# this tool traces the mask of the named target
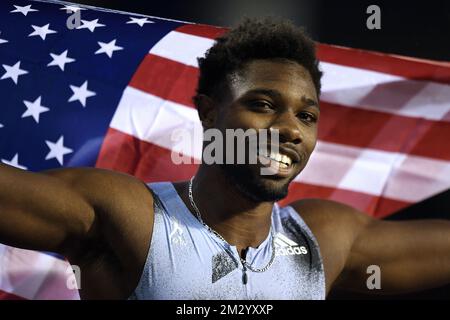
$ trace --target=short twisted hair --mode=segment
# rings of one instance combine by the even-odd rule
[[[195,104],[199,94],[203,94],[213,97],[220,97],[221,88],[226,81],[228,76],[243,69],[246,63],[256,59],[277,59],[293,61],[303,66],[310,74],[318,96],[320,95],[321,86],[320,81],[322,74],[318,67],[318,62],[316,58],[314,42],[307,36],[302,28],[297,27],[290,21],[271,18],[257,19],[245,18],[241,23],[216,40],[215,44],[209,49],[204,57],[198,59],[200,74],[196,94],[193,98]]]

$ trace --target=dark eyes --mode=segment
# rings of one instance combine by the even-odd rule
[[[270,103],[266,101],[263,101],[260,100],[256,101],[252,101],[250,102],[250,106],[258,109],[267,109],[265,110],[273,109],[271,110],[275,109],[273,105]]]
[[[272,104],[269,102],[262,100],[258,100],[256,101],[250,101],[249,104],[250,106],[258,111],[265,112],[276,111],[276,107]],[[297,116],[301,121],[308,123],[313,123],[317,122],[317,117],[313,113],[302,111],[304,112],[300,112]]]
[[[314,123],[318,121],[317,120],[316,116],[310,113],[306,112],[302,112],[297,116],[302,120],[310,123]]]

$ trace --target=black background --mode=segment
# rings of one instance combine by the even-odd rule
[[[305,27],[314,40],[325,43],[405,55],[439,60],[450,61],[450,1],[440,0],[414,1],[392,0],[373,1],[363,0],[256,0],[175,0],[155,1],[91,0],[75,0],[75,2],[100,6],[161,17],[181,20],[191,22],[209,24],[226,27],[232,26],[244,16],[257,16],[274,15],[291,19],[297,24]],[[369,15],[365,11],[370,4],[377,4],[381,10],[381,30],[369,30],[366,26],[366,21]]]

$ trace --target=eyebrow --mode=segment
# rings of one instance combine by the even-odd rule
[[[270,97],[275,100],[276,99],[280,99],[282,98],[282,94],[277,90],[272,89],[256,88],[257,89],[252,89],[246,92],[246,94],[261,94],[266,95]],[[307,106],[316,107],[320,112],[320,108],[318,103],[313,99],[302,96],[301,100],[307,104]]]

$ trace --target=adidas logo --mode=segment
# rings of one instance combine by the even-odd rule
[[[186,245],[186,241],[184,239],[183,234],[183,230],[180,226],[180,224],[178,220],[174,217],[171,217],[172,225],[172,231],[169,235],[169,236],[171,243],[181,245]]]
[[[284,235],[280,233],[277,233],[274,240],[276,256],[280,256],[295,255],[307,254],[308,252],[305,246],[300,246],[295,242],[288,238]]]

